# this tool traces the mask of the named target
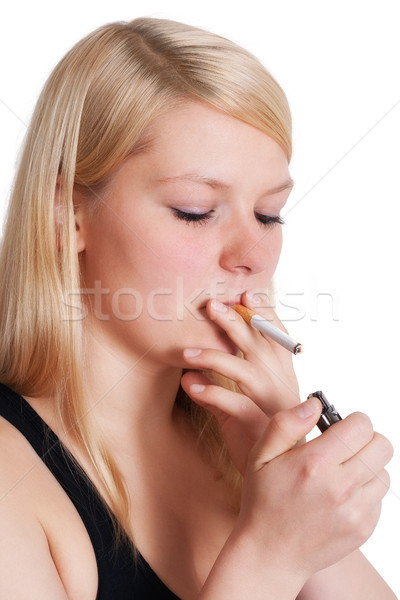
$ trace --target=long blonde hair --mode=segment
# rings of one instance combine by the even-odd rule
[[[91,460],[109,495],[117,543],[128,531],[129,500],[123,479],[112,456],[85,410],[82,370],[84,355],[82,324],[68,299],[69,293],[80,289],[80,276],[75,231],[73,191],[77,186],[94,205],[115,170],[127,156],[145,149],[147,134],[154,118],[177,103],[189,99],[204,102],[263,131],[282,147],[289,161],[291,156],[291,119],[286,97],[278,84],[255,57],[229,40],[191,26],[169,20],[150,18],[140,18],[128,23],[118,22],[101,27],[76,44],[53,70],[39,99],[28,130],[9,207],[0,258],[0,381],[26,396],[51,395],[62,424]],[[191,415],[193,425],[206,439],[215,457],[222,456],[222,470],[232,470],[215,420],[181,393],[178,404]],[[55,191],[58,182],[60,189],[55,210]]]

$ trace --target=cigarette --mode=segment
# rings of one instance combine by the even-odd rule
[[[252,310],[242,305],[233,305],[232,308],[241,315],[246,322],[266,336],[272,339],[282,346],[296,355],[302,352],[302,346],[300,343],[296,343],[291,337]]]

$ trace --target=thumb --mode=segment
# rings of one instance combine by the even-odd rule
[[[271,460],[293,448],[299,440],[312,430],[319,418],[322,410],[321,402],[315,397],[311,397],[310,399],[290,409],[279,411],[272,417],[262,437],[253,448],[248,462],[252,465],[253,470],[258,471]]]

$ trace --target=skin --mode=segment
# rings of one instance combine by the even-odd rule
[[[103,205],[94,223],[81,228],[80,248],[85,250],[83,265],[84,281],[90,289],[98,278],[111,293],[103,295],[102,312],[112,320],[101,328],[132,358],[147,349],[157,340],[157,348],[151,352],[151,358],[167,366],[182,366],[182,349],[205,336],[205,345],[232,351],[230,340],[216,327],[212,327],[203,310],[209,297],[217,297],[221,302],[238,301],[244,291],[250,288],[265,288],[276,268],[282,246],[282,234],[280,225],[263,226],[253,213],[278,216],[288,197],[291,185],[286,157],[277,143],[257,130],[205,106],[189,104],[161,117],[153,127],[153,142],[149,151],[128,159],[114,175]],[[204,224],[185,222],[176,218],[173,208],[196,213],[213,212],[211,219]],[[193,173],[227,183],[231,189],[220,189],[203,181],[178,180],[174,182],[164,178]],[[124,286],[139,292],[136,296],[121,296],[113,307],[112,300]],[[289,188],[274,194],[269,191],[289,181]],[[140,318],[128,319],[140,312]],[[176,336],[180,344],[171,342]]]
[[[183,355],[184,348],[198,346],[235,354],[237,346],[217,324],[210,308],[207,315],[205,305],[211,297],[230,304],[241,300],[244,290],[265,290],[276,268],[282,244],[281,224],[263,225],[255,214],[277,216],[285,205],[291,188],[287,159],[278,144],[258,130],[204,105],[189,103],[183,107],[170,111],[153,124],[153,143],[148,151],[128,159],[114,175],[105,195],[104,202],[92,220],[76,195],[77,239],[85,288],[94,290],[96,281],[101,282],[101,289],[110,291],[98,294],[100,309],[90,313],[84,321],[91,360],[91,402],[109,430],[113,425],[123,448],[126,438],[132,439],[132,428],[161,415],[170,420],[182,367],[189,367]],[[202,213],[213,210],[211,219],[204,224],[188,223],[176,218],[173,209]],[[194,173],[226,183],[230,187],[221,189],[199,181],[158,181],[189,173]],[[107,402],[97,403],[104,391],[117,383],[117,388],[107,394]],[[280,185],[287,188],[275,193],[269,192]],[[136,391],[135,403],[131,402],[131,389]],[[285,350],[281,354],[289,365],[290,361]],[[128,288],[133,291],[130,295],[119,292]],[[159,396],[160,402],[155,404],[153,398]]]
[[[240,301],[284,328],[260,290],[265,290],[277,266],[282,244],[281,225],[263,226],[258,215],[278,216],[286,203],[291,187],[286,155],[277,143],[260,131],[207,106],[191,102],[162,116],[153,126],[154,143],[146,153],[128,159],[114,176],[104,206],[91,223],[83,211],[77,214],[78,245],[84,257],[82,263],[85,282],[91,288],[97,278],[110,292],[101,308],[109,318],[101,321],[88,317],[93,338],[101,342],[96,369],[109,375],[104,350],[122,365],[135,364],[117,390],[95,409],[98,415],[116,428],[125,448],[132,448],[132,429],[136,434],[136,453],[144,457],[174,437],[182,424],[174,416],[173,406],[181,367],[213,369],[237,382],[242,393],[233,393],[214,385],[196,370],[185,374],[180,383],[193,399],[218,417],[233,461],[245,476],[244,507],[203,588],[201,597],[217,599],[225,563],[232,580],[230,540],[258,539],[260,521],[265,513],[254,510],[254,498],[259,497],[263,512],[268,504],[263,485],[254,482],[254,448],[256,452],[257,473],[268,471],[270,458],[279,454],[274,445],[274,428],[264,439],[263,432],[283,410],[298,405],[299,395],[290,353],[249,328],[233,310],[215,302],[216,298],[227,305]],[[303,568],[285,573],[302,599],[310,600],[335,588],[328,569],[340,561],[333,578],[336,582],[339,570],[353,597],[365,597],[367,587],[382,598],[393,598],[393,594],[363,557],[351,553],[363,540],[358,523],[352,536],[343,517],[343,530],[337,527],[334,508],[321,505],[321,515],[310,515],[310,520],[327,520],[325,535],[320,539],[321,528],[317,525],[308,554],[313,557]],[[375,526],[388,480],[384,467],[393,449],[384,437],[374,433],[368,419],[355,438],[349,432],[349,442],[361,451],[369,443],[369,456],[377,456],[373,467],[380,477],[369,486],[373,488],[364,509],[369,515],[367,536]],[[116,319],[110,297],[123,287],[132,287],[139,291],[147,308],[132,322]],[[320,410],[315,406],[305,427],[283,439],[283,457],[314,425]],[[212,218],[202,225],[177,220],[172,209],[201,213],[212,211]],[[288,521],[298,505],[300,522],[304,508],[297,489],[287,501]],[[225,183],[224,187],[175,178],[188,173]],[[120,307],[123,313],[132,313],[137,306],[128,296]],[[335,467],[353,458],[354,452],[343,455],[341,443]],[[265,573],[256,592],[263,597],[268,585]],[[349,480],[361,482],[359,459]],[[312,574],[328,567],[323,581],[313,582]],[[296,541],[293,563],[297,565],[303,542]],[[252,545],[252,557],[261,555],[266,546],[263,538],[261,548]],[[168,291],[149,304],[155,288]],[[140,434],[137,424],[144,425],[151,447]],[[328,469],[324,485],[338,478]],[[330,522],[332,541],[324,553]],[[280,530],[272,547],[279,554]],[[260,572],[268,573],[264,564],[252,578],[255,583]],[[184,597],[197,596],[188,584]],[[232,592],[243,598],[240,589],[239,581]],[[334,452],[326,443],[320,454]],[[119,406],[118,419],[111,411],[117,402]],[[126,438],[120,436],[128,421],[129,429]],[[369,473],[362,481],[364,485],[374,477]],[[316,449],[309,452],[317,453],[322,441],[315,441]],[[243,352],[244,360],[235,355],[238,348]],[[308,460],[301,455],[294,454],[294,460]],[[350,427],[346,419],[338,428]],[[352,541],[344,548],[343,537]],[[225,582],[220,597],[226,597]],[[109,386],[111,377],[101,383]],[[165,318],[154,318],[154,311]],[[276,487],[271,479],[268,489]],[[217,567],[216,588],[213,577]],[[260,455],[269,458],[260,463]],[[279,589],[270,590],[278,597]],[[273,529],[270,522],[266,536]],[[305,537],[300,527],[300,540]],[[352,419],[362,421],[363,415]]]
[[[79,196],[75,196],[77,237],[84,287],[93,291],[100,282],[93,310],[89,308],[83,322],[88,353],[88,404],[110,441],[122,472],[129,478],[133,455],[137,465],[171,464],[181,483],[197,470],[194,452],[174,403],[180,381],[193,400],[214,413],[219,420],[233,462],[244,475],[243,505],[238,519],[223,536],[226,543],[213,566],[207,564],[200,582],[182,587],[182,597],[207,599],[246,597],[251,580],[253,599],[263,598],[268,590],[274,598],[288,599],[298,595],[303,600],[327,597],[339,577],[346,587],[339,590],[341,600],[365,598],[367,589],[383,600],[395,597],[356,549],[370,535],[378,519],[381,501],[389,482],[384,466],[391,458],[391,445],[374,431],[365,416],[355,415],[334,426],[338,436],[325,435],[305,445],[300,442],[317,421],[320,408],[317,401],[308,418],[299,424],[293,411],[300,399],[290,353],[252,329],[227,305],[240,301],[284,328],[263,294],[277,266],[282,243],[280,224],[262,225],[262,215],[277,217],[287,201],[291,186],[286,156],[280,146],[264,133],[203,104],[189,102],[164,114],[153,125],[150,149],[125,161],[113,176],[98,210],[91,219]],[[240,388],[236,393],[215,385],[197,369],[211,369],[234,380]],[[176,218],[176,210],[212,215],[203,225]],[[186,473],[177,457],[190,456],[194,467]],[[163,496],[165,502],[178,502],[173,485]],[[323,477],[309,477],[307,472],[317,472],[318,464],[324,464]],[[327,504],[316,501],[325,493],[333,497]],[[373,461],[372,469],[364,473],[363,464]],[[284,535],[277,524],[289,523]],[[344,483],[349,492],[344,500],[341,493]],[[325,568],[323,580],[313,574]],[[132,478],[132,491],[141,475]],[[278,504],[281,512],[279,521],[275,518]],[[191,369],[182,377],[182,367]],[[237,563],[244,565],[239,574]]]

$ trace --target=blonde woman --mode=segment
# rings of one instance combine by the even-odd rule
[[[385,466],[391,457],[391,445],[362,414],[352,414],[309,443],[300,442],[318,420],[321,409],[317,398],[301,403],[289,352],[249,327],[229,305],[239,301],[282,326],[267,302],[282,243],[281,212],[290,192],[291,121],[287,101],[279,85],[252,55],[224,38],[172,21],[146,18],[103,26],[77,44],[55,68],[41,95],[28,132],[13,191],[1,250],[0,334],[0,598],[66,600],[177,598],[185,600],[253,599],[394,599],[394,594],[357,549],[373,532],[389,482]]]

